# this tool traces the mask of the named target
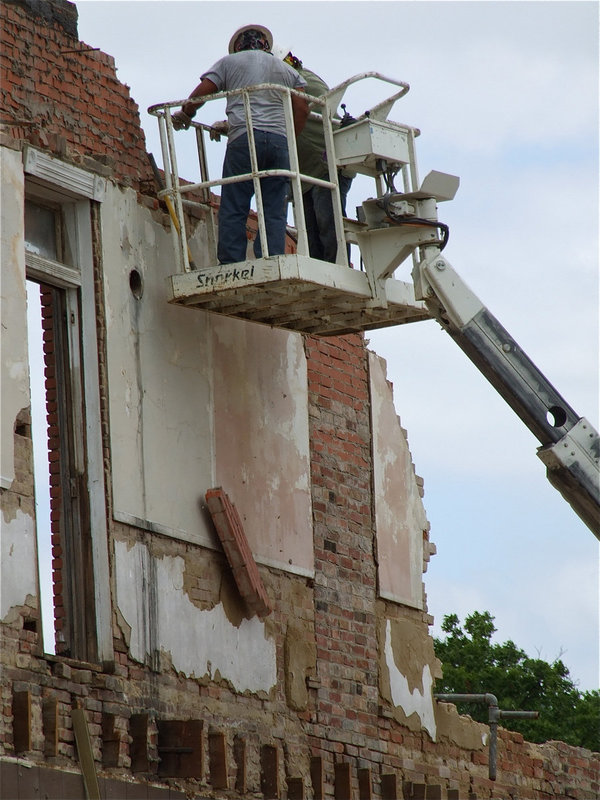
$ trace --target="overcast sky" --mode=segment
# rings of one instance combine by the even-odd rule
[[[417,150],[421,177],[432,168],[460,176],[461,186],[453,202],[440,205],[439,217],[451,227],[445,256],[576,411],[598,427],[598,6],[597,2],[426,2],[234,2],[85,0],[78,2],[80,39],[114,56],[119,75],[138,104],[150,151],[159,156],[156,120],[145,113],[148,105],[187,97],[203,72],[225,53],[232,32],[241,25],[256,22],[269,26],[277,42],[290,49],[332,86],[359,72],[374,71],[410,83],[411,90],[393,109],[390,118],[420,128]],[[598,688],[599,542],[549,484],[532,435],[436,323],[426,322],[369,333],[370,347],[386,359],[400,421],[407,430],[416,471],[425,481],[425,505],[438,552],[425,575],[429,609],[436,619],[435,635],[445,614],[488,610],[495,616],[499,642],[511,639],[529,654],[551,661],[560,655],[581,689]],[[369,81],[346,100],[350,114],[358,115],[392,92],[383,84]],[[349,211],[375,191],[367,178],[355,180],[348,205]],[[182,175],[194,180],[197,166],[185,157],[179,164]],[[208,105],[198,117],[207,123],[224,116]],[[396,277],[409,280],[408,265]]]

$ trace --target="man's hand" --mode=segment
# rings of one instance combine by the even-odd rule
[[[181,110],[172,115],[172,120],[175,130],[188,129],[192,123],[192,119],[195,114],[197,109],[203,105],[204,101],[195,99],[217,92],[217,87],[211,80],[204,78],[199,85],[195,88],[187,101],[182,106]]]
[[[209,132],[210,140],[215,141],[220,141],[222,135],[227,135],[229,131],[229,124],[227,120],[223,120],[214,123],[211,127]]]
[[[192,118],[186,114],[183,110],[181,110],[172,115],[172,123],[175,130],[188,129],[192,122]]]

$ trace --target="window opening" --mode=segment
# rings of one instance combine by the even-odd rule
[[[44,652],[55,654],[54,615],[55,610],[52,571],[52,554],[50,466],[48,440],[47,406],[44,371],[43,333],[40,284],[27,280],[27,295],[28,356],[31,388],[31,424],[34,468],[37,551],[40,589],[40,605],[43,645]]]
[[[88,661],[96,661],[95,612],[90,516],[85,448],[85,409],[83,399],[80,318],[80,287],[76,285],[56,285],[56,264],[60,265],[64,250],[62,246],[63,210],[28,200],[25,204],[26,263],[37,281],[28,280],[28,326],[31,319],[30,358],[34,357],[32,346],[40,347],[43,366],[31,374],[32,411],[38,431],[34,467],[37,501],[39,485],[40,506],[36,521],[43,613],[44,647],[46,651]],[[47,496],[49,517],[42,505]],[[36,398],[36,411],[32,410],[34,394]],[[47,619],[52,612],[53,624]],[[32,256],[36,264],[31,267]]]
[[[25,225],[26,247],[31,253],[56,261],[60,260],[59,250],[60,236],[60,214],[54,209],[43,206],[28,200],[25,205]]]

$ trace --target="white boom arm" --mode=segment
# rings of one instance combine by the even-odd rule
[[[467,286],[437,248],[427,248],[432,254],[415,267],[413,274],[417,291],[437,320],[539,440],[538,456],[546,466],[548,479],[596,536],[600,539],[600,437],[591,424],[572,409],[496,319]]]
[[[395,101],[408,91],[408,86],[376,75],[380,79],[401,86],[401,90],[348,126],[337,129],[334,134],[334,151],[338,166],[349,166],[376,179],[377,196],[362,202],[362,227],[352,233],[347,229],[347,239],[359,245],[372,294],[372,305],[386,307],[386,282],[402,262],[412,255],[415,299],[424,301],[432,314],[539,440],[538,455],[546,466],[548,479],[600,540],[600,437],[588,421],[573,410],[441,254],[447,242],[448,230],[437,218],[437,203],[453,199],[459,185],[458,177],[432,170],[419,185],[414,142],[418,129],[387,120],[387,114]],[[337,104],[348,85],[362,76],[357,76],[330,93]],[[396,174],[403,174],[404,191],[397,191],[392,182]]]

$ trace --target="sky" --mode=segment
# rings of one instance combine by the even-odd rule
[[[598,4],[594,2],[447,1],[370,2],[199,2],[195,0],[79,0],[79,38],[115,57],[118,78],[129,87],[138,106],[149,149],[160,160],[156,119],[145,112],[150,105],[187,98],[203,72],[225,54],[231,33],[242,24],[259,23],[271,28],[277,43],[292,51],[332,86],[360,72],[373,71],[411,84],[409,93],[396,104],[389,118],[420,128],[416,152],[421,176],[434,169],[460,176],[461,184],[454,201],[439,205],[439,218],[451,228],[445,257],[576,411],[598,428],[598,260]],[[408,438],[417,474],[424,479],[424,502],[437,550],[425,576],[429,611],[435,618],[432,634],[439,635],[444,614],[488,611],[495,617],[496,641],[512,640],[532,657],[563,660],[581,691],[599,687],[599,542],[548,482],[536,451],[538,442],[436,322],[428,321],[368,333],[369,347],[386,359],[397,411]],[[345,98],[350,113],[357,116],[392,92],[384,82],[365,81]],[[371,180],[356,178],[347,203],[350,211],[375,192]],[[197,163],[186,154],[178,160],[181,176],[196,179]],[[207,105],[197,117],[208,124],[225,116]],[[223,152],[216,146],[209,163],[218,170]],[[396,278],[410,280],[408,266],[399,268]]]

